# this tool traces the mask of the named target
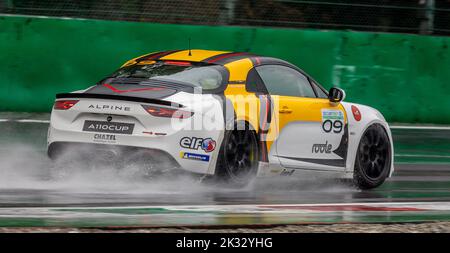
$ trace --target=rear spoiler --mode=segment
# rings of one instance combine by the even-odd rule
[[[183,105],[176,103],[168,101],[163,100],[146,98],[136,97],[117,95],[103,94],[81,93],[58,93],[60,94],[56,94],[56,99],[67,98],[85,98],[104,99],[117,100],[128,101],[146,103],[163,105],[168,106],[181,108],[184,107]]]

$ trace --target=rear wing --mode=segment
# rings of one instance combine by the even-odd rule
[[[56,94],[56,99],[71,98],[82,98],[101,99],[118,100],[136,102],[144,103],[155,104],[174,107],[180,108],[184,107],[183,105],[176,103],[168,101],[157,99],[146,98],[129,96],[118,95],[106,94],[84,93],[58,93],[60,94]]]

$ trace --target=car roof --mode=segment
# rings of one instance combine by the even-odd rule
[[[137,57],[126,62],[122,67],[133,65],[137,63],[147,64],[151,64],[158,60],[169,61],[178,61],[201,62],[207,64],[212,64],[221,65],[227,67],[230,71],[229,83],[242,83],[246,80],[248,71],[254,67],[267,64],[274,64],[288,66],[299,71],[318,84],[313,78],[300,68],[286,61],[273,57],[260,56],[252,53],[246,52],[220,51],[196,49],[192,49],[190,50],[187,49],[183,50],[174,50],[154,52]],[[241,61],[246,59],[251,61]]]
[[[260,56],[247,52],[218,51],[197,49],[190,50],[173,50],[149,53],[130,60],[126,62],[123,66],[134,64],[139,62],[143,62],[159,60],[168,60],[181,61],[200,62],[210,64],[216,64],[220,65],[231,64],[238,61],[245,59],[249,59],[253,62],[255,66],[261,64],[265,63],[280,64],[289,65],[295,67],[295,66],[287,62],[277,58]]]

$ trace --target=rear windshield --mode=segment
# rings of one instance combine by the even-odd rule
[[[183,83],[202,88],[204,90],[213,90],[218,88],[227,81],[225,73],[226,71],[224,67],[219,65],[192,65],[192,63],[186,62],[158,62],[154,64],[144,65],[134,65],[125,67],[120,69],[111,75],[112,78],[130,78],[155,79],[167,81],[175,81],[179,83]]]

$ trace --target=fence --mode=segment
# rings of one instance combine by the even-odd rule
[[[450,35],[450,0],[319,0],[166,0],[150,1],[128,0],[77,0],[0,0],[0,13],[84,18],[95,19],[138,21],[158,23],[192,24],[205,25],[227,25],[280,27],[353,30],[387,32]]]

